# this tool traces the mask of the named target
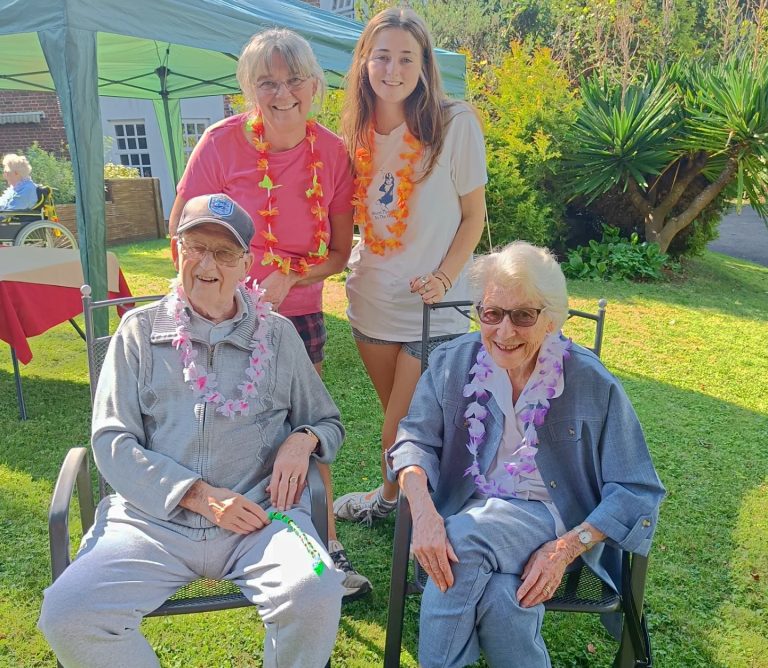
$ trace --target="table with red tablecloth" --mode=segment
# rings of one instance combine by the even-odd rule
[[[27,338],[41,334],[57,325],[73,318],[83,311],[80,288],[84,281],[79,250],[27,247],[7,247],[0,249],[0,339],[8,343],[23,364],[31,362],[32,354]],[[107,252],[107,279],[109,298],[131,296],[115,255]]]

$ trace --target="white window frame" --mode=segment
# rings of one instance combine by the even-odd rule
[[[211,123],[210,118],[186,118],[182,120],[182,127],[183,143],[185,155],[185,161],[187,161],[193,150],[205,130]],[[192,133],[189,132],[190,126],[195,126]]]
[[[115,138],[114,149],[120,163],[124,166],[138,168],[140,176],[147,177],[153,176],[151,156],[147,131],[147,125],[145,119],[126,119],[111,121]]]

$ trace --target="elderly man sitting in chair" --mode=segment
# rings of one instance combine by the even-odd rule
[[[157,657],[138,629],[143,616],[159,606],[180,587],[200,577],[232,580],[258,609],[266,628],[263,666],[324,666],[331,653],[339,623],[343,574],[334,567],[310,520],[308,493],[303,491],[310,456],[330,463],[344,438],[338,410],[314,369],[293,326],[243,285],[254,257],[248,251],[254,227],[248,214],[224,194],[195,197],[185,205],[171,253],[179,274],[162,302],[134,310],[124,318],[109,346],[94,401],[92,446],[97,466],[117,494],[105,498],[73,564],[46,591],[39,625],[64,667],[159,666]]]

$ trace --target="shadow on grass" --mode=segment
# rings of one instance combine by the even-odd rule
[[[610,318],[611,302],[625,302],[629,306],[636,300],[657,302],[666,306],[691,306],[730,316],[764,322],[768,301],[768,268],[716,253],[707,252],[703,258],[695,258],[687,261],[687,268],[683,276],[666,282],[652,283],[612,282],[608,285],[599,281],[586,281],[568,280],[568,290],[572,299],[596,300],[610,293],[608,312]],[[717,286],[717,290],[711,290],[712,286]],[[738,299],[733,299],[732,295],[738,295]]]

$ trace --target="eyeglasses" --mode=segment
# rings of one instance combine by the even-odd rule
[[[503,309],[499,307],[485,307],[481,304],[477,304],[476,308],[480,321],[485,324],[492,325],[497,325],[501,323],[505,316],[508,316],[513,325],[520,327],[530,327],[536,324],[539,314],[545,309],[537,308],[529,308]]]
[[[216,249],[209,248],[204,245],[189,243],[180,238],[179,244],[185,256],[192,260],[201,260],[208,252],[212,255],[214,262],[218,265],[232,267],[236,266],[246,253],[247,251],[239,252],[224,248]]]
[[[281,85],[285,85],[286,89],[291,92],[299,90],[304,86],[309,79],[308,77],[301,77],[295,76],[283,81],[279,81],[267,79],[260,82],[256,86],[259,91],[264,94],[275,95],[279,90]]]

